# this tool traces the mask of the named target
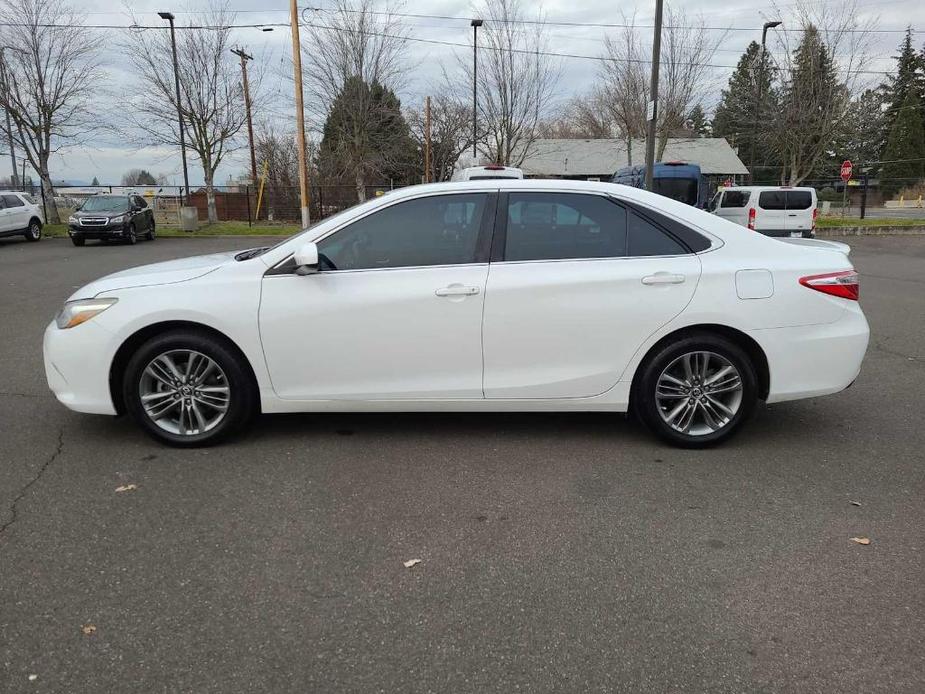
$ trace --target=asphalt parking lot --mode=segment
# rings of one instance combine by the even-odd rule
[[[248,239],[164,239],[139,245],[74,248],[67,240],[0,241],[0,692],[156,691],[385,692],[925,692],[925,298],[925,237],[849,239],[862,279],[862,303],[874,332],[862,374],[852,389],[830,398],[761,407],[743,434],[721,449],[693,452],[666,448],[621,415],[453,414],[314,415],[264,417],[247,438],[215,449],[181,452],[154,444],[127,420],[71,414],[47,392],[41,358],[42,330],[72,289],[107,272],[157,260],[256,244]],[[867,547],[850,540],[858,535],[873,540]]]

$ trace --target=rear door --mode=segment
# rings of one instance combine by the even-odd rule
[[[785,192],[787,212],[787,229],[792,237],[802,237],[804,233],[808,235],[812,228],[814,204],[812,190],[789,190]]]
[[[513,192],[501,195],[485,299],[483,327],[485,397],[501,399],[589,397],[603,393],[616,384],[637,349],[649,335],[680,313],[691,299],[700,275],[700,259],[656,224],[604,195],[568,192]]]
[[[782,236],[788,233],[787,223],[786,198],[784,190],[771,190],[761,190],[758,195],[758,205],[756,209],[755,230],[774,236]]]
[[[750,191],[744,190],[724,190],[715,211],[718,216],[743,226],[747,226],[748,218],[748,206]]]
[[[30,208],[15,194],[6,194],[2,196],[7,213],[5,223],[7,231],[24,229],[28,228]]]

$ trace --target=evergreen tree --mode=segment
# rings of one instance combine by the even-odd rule
[[[843,121],[849,100],[847,87],[839,80],[831,49],[825,44],[819,31],[811,24],[805,28],[801,41],[792,57],[781,92],[781,116],[775,123],[774,139],[783,159],[783,178],[790,185],[798,185],[814,172],[829,151]]]
[[[880,91],[887,106],[883,123],[883,139],[887,138],[900,114],[902,107],[911,91],[919,103],[925,102],[925,52],[917,53],[913,47],[913,32],[909,27],[902,42],[898,48],[899,55],[894,57],[897,61],[896,74],[889,77],[886,83],[880,85]]]
[[[410,136],[409,127],[402,114],[400,101],[392,90],[377,83],[369,84],[357,76],[346,80],[343,88],[334,101],[325,122],[319,156],[319,167],[325,177],[349,180],[355,185],[358,199],[362,201],[366,196],[365,188],[369,184],[389,177],[401,183],[413,180],[413,168],[417,159],[416,149]]]
[[[699,102],[692,110],[688,117],[687,125],[693,136],[698,137],[709,137],[712,132],[712,128],[711,124],[707,119],[705,113]]]
[[[768,120],[776,118],[778,107],[773,82],[776,71],[769,56],[756,41],[752,41],[741,56],[717,107],[712,122],[713,136],[725,137],[737,151],[739,156],[750,168],[755,167],[756,180],[771,172],[769,166],[775,166],[778,162],[774,149],[768,146],[766,138],[762,136]],[[757,103],[760,92],[761,104]]]
[[[889,135],[883,154],[883,163],[881,171],[881,188],[886,192],[892,194],[903,188],[919,183],[925,175],[925,129],[922,122],[921,113],[922,102],[913,90],[909,90],[905,100],[898,111]]]
[[[811,175],[812,179],[832,179],[845,159],[851,160],[858,167],[865,164],[872,165],[875,170],[878,166],[885,143],[883,123],[884,119],[882,95],[878,90],[867,89],[849,104],[846,115],[834,136],[831,146],[822,157]]]
[[[95,176],[94,176],[91,183],[91,186],[99,186],[100,184],[98,178]]]

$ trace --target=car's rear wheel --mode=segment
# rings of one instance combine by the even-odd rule
[[[76,236],[72,236],[71,239],[74,246],[81,247],[85,245],[86,239],[82,237]]]
[[[203,333],[183,330],[167,333],[153,338],[140,347],[128,362],[123,383],[123,398],[128,411],[149,435],[172,446],[186,447],[210,445],[245,427],[257,412],[257,391],[251,374],[239,356],[224,341]]]
[[[708,333],[687,335],[676,342],[663,345],[645,361],[633,394],[634,406],[640,417],[655,434],[673,445],[690,448],[700,448],[718,444],[732,436],[751,415],[758,398],[757,376],[749,356],[735,343],[721,336]]]
[[[26,232],[24,235],[26,239],[31,242],[35,242],[40,240],[42,232],[42,224],[36,219],[31,220]]]
[[[131,224],[128,229],[125,236],[125,242],[130,245],[133,245],[137,243],[137,235],[135,225]]]

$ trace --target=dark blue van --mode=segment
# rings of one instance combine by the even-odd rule
[[[710,196],[709,184],[707,179],[702,173],[699,165],[682,162],[658,162],[654,164],[653,179],[653,192],[702,209],[706,207]],[[642,165],[621,168],[613,175],[611,182],[640,188],[644,188],[646,166]]]

